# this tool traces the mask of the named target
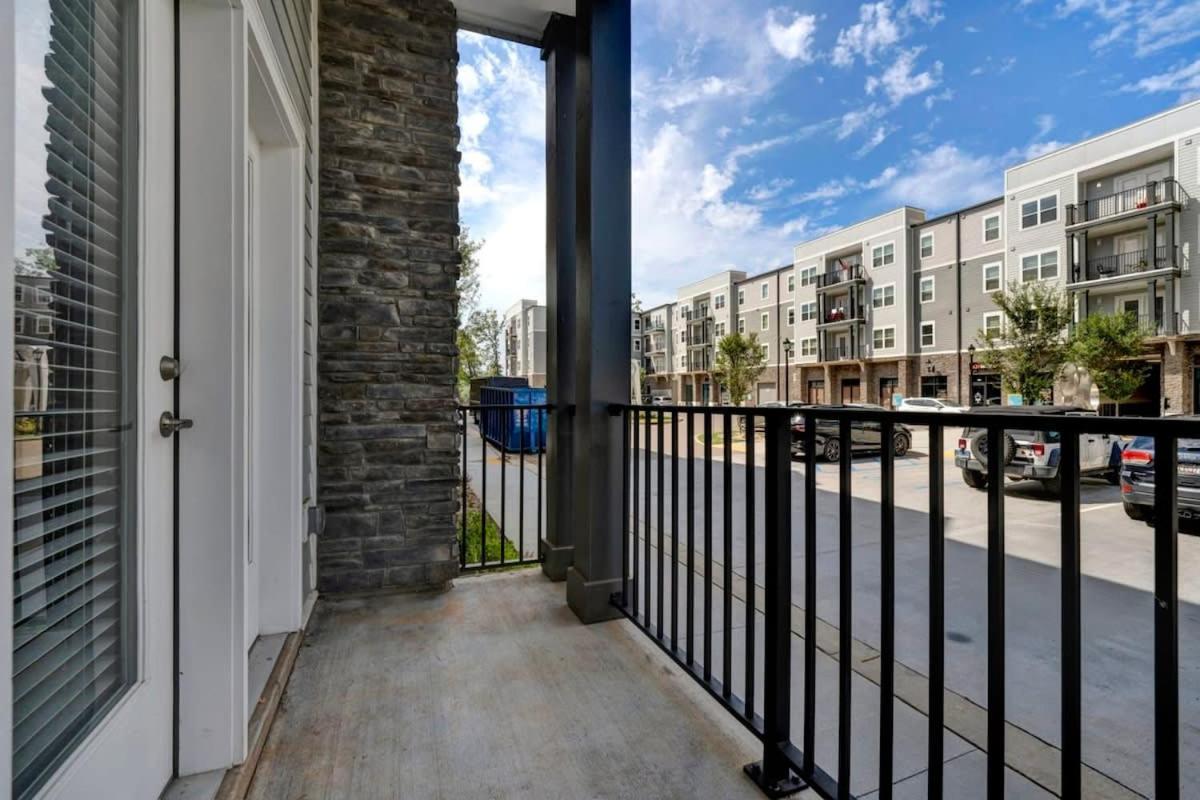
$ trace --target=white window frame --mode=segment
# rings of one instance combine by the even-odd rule
[[[1036,251],[1027,252],[1020,255],[1018,259],[1018,268],[1020,275],[1021,284],[1056,279],[1062,275],[1061,253],[1059,248],[1055,247]],[[1038,259],[1037,278],[1026,279],[1024,260],[1035,257]],[[1056,256],[1055,263],[1056,270],[1053,276],[1044,275],[1045,265],[1043,261],[1044,256],[1053,252]]]
[[[725,296],[723,292],[714,296],[714,303],[713,301],[714,310],[721,310],[725,308]]]
[[[633,343],[635,352],[641,352],[642,348],[641,347],[641,342],[640,337],[639,339],[635,339]]]
[[[737,291],[738,303],[739,307],[745,304],[745,294],[744,289],[739,288]]]
[[[877,269],[889,266],[895,263],[895,241],[888,241],[872,246],[871,252],[872,264],[872,268]],[[891,252],[890,257],[885,251],[887,247],[891,247]],[[876,263],[876,255],[877,251],[879,255],[879,263]]]
[[[891,350],[896,347],[896,327],[892,325],[875,328],[872,332],[872,343],[874,351]],[[889,332],[891,334],[892,344],[886,344]],[[879,342],[875,342],[878,334]]]
[[[715,328],[714,333],[716,337],[723,337],[726,332],[726,322],[719,322],[715,324]]]
[[[760,316],[760,329],[763,331],[768,331],[770,328],[770,314],[767,312],[763,312]]]
[[[795,288],[795,276],[794,272],[789,274],[787,280],[787,290],[789,294],[793,293]]]
[[[760,285],[760,299],[769,299],[770,294],[769,289],[770,285],[769,282],[762,282]]]
[[[48,317],[40,316],[36,318],[36,334],[40,336],[47,336],[53,334],[53,325],[52,320]]]
[[[770,357],[770,352],[769,343],[762,343],[761,346],[764,357],[764,361],[769,363]]]
[[[816,320],[817,316],[817,305],[816,301],[801,303],[801,321],[809,321]]]
[[[1022,200],[1018,206],[1018,212],[1021,230],[1027,230],[1058,221],[1059,192],[1055,191],[1051,193],[1044,194],[1032,199]],[[1036,204],[1036,221],[1032,224],[1025,224],[1024,206],[1032,202]],[[1042,207],[1042,201],[1053,197],[1054,202],[1052,207],[1054,214],[1053,219],[1043,219],[1043,215],[1047,212]]]
[[[935,302],[936,296],[936,281],[934,276],[926,276],[919,279],[918,290],[918,294],[919,304],[926,304]],[[927,300],[924,295],[926,284],[929,286],[929,296]]]
[[[936,325],[934,321],[924,321],[920,323],[919,334],[920,347],[925,348],[931,348],[935,346],[936,340]],[[925,342],[927,330],[928,330],[929,342]]]
[[[15,304],[19,305],[24,303],[24,286],[19,284],[14,286],[14,296]]]
[[[794,326],[796,321],[796,314],[794,305],[788,307],[787,312],[787,318],[786,316],[788,326]]]
[[[739,317],[737,326],[739,335],[745,333],[745,317]]]
[[[47,306],[51,304],[53,299],[52,293],[46,289],[38,286],[35,290],[35,300],[38,305]]]
[[[1003,237],[1003,216],[999,213],[984,216],[981,222],[981,231],[982,241],[985,243],[996,241],[1000,241]],[[988,239],[988,221],[993,219],[997,220],[996,235],[995,239]]]
[[[989,320],[996,320],[995,331],[997,335],[1002,335],[1003,331],[1003,313],[998,311],[993,312],[986,312],[983,316],[983,321],[982,330],[986,335],[989,331]]]
[[[641,321],[639,317],[635,317],[633,321],[633,326],[635,331],[640,331],[641,327]]]
[[[919,243],[919,257],[923,259],[933,258],[934,254],[934,234],[930,232],[920,234]],[[925,251],[926,240],[928,240],[928,255]]]
[[[15,316],[14,333],[15,331],[15,335],[23,335],[24,329],[24,316],[19,314]]]
[[[809,337],[801,340],[801,357],[815,357],[817,354],[817,337]]]
[[[998,261],[982,264],[982,287],[984,292],[989,294],[1003,290],[1003,262]],[[988,271],[991,267],[996,269],[996,275],[995,277],[996,285],[994,289],[989,289],[988,285],[989,281],[988,276]]]
[[[873,309],[877,309],[893,307],[896,301],[895,294],[895,283],[889,283],[878,285],[873,287],[871,300]],[[890,288],[892,291],[891,298],[891,302],[887,302],[888,299],[886,290]],[[875,294],[877,291],[880,295],[880,302],[877,306],[875,302]]]
[[[801,269],[801,287],[815,284],[817,277],[817,266],[813,265]]]

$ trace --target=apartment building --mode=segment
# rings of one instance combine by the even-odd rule
[[[1006,276],[1007,281],[1052,281],[1072,294],[1077,320],[1093,314],[1136,314],[1152,334],[1146,358],[1150,372],[1140,392],[1121,409],[1139,413],[1194,413],[1197,393],[1195,363],[1200,347],[1200,283],[1189,267],[1199,242],[1198,223],[1200,120],[1200,102],[1193,102],[1010,168],[1005,174]],[[1091,388],[1085,383],[1075,388],[1081,393]]]
[[[758,404],[784,399],[786,393],[784,372],[787,360],[784,342],[789,340],[794,323],[795,309],[794,301],[795,291],[794,272],[790,264],[739,281],[735,286],[737,309],[737,330],[742,333],[755,336],[764,351],[767,366],[754,387],[749,401]]]
[[[746,279],[746,273],[738,270],[724,270],[712,276],[680,288],[674,316],[678,331],[673,335],[679,348],[674,361],[676,372],[672,382],[674,399],[681,402],[706,404],[722,400],[715,393],[710,373],[715,355],[715,341],[731,332],[738,323],[736,308],[736,286]]]
[[[529,299],[522,299],[510,307],[503,316],[504,354],[504,375],[512,377],[521,377],[527,379],[532,387],[546,386],[546,306]]]
[[[642,356],[642,397],[672,397],[672,386],[673,358],[678,349],[672,335],[677,327],[675,321],[676,303],[666,303],[640,313],[642,335],[640,348]]]

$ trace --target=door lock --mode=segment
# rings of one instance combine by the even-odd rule
[[[159,424],[160,434],[165,438],[169,438],[180,430],[192,428],[194,424],[193,420],[177,418],[169,411],[165,411],[160,415]]]
[[[163,381],[171,381],[177,379],[180,374],[180,365],[178,359],[165,355],[160,358],[159,368],[160,376]]]

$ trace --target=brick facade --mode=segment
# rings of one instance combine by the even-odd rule
[[[456,16],[450,0],[322,0],[320,14],[319,433],[319,500],[327,511],[327,526],[318,546],[318,587],[322,592],[437,588],[458,574],[455,517],[459,449],[454,395],[458,209],[458,141],[456,87]]]

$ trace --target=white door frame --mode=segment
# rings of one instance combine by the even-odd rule
[[[94,795],[100,786],[134,800],[157,798],[171,776],[172,664],[172,447],[158,432],[158,415],[173,406],[172,386],[156,377],[159,357],[170,351],[173,318],[174,94],[173,10],[171,0],[140,0],[137,14],[138,79],[137,266],[137,408],[136,527],[134,531],[137,629],[136,680],[37,793],[39,798],[70,798]],[[0,511],[6,519],[0,550],[0,663],[0,674],[12,676],[12,440],[9,426],[0,445]],[[0,84],[0,187],[12,187],[14,143],[12,81]],[[0,682],[0,784],[6,792],[12,783],[12,680],[8,678]],[[13,3],[0,6],[0,64],[14,64]],[[12,253],[13,196],[0,189],[0,252]],[[0,373],[12,376],[13,324],[0,325]],[[0,270],[0,302],[11,320],[13,295],[11,270]],[[12,416],[12,392],[0,392],[0,415]]]
[[[195,418],[195,427],[180,442],[179,523],[180,530],[178,763],[181,776],[228,767],[245,759],[249,717],[246,612],[248,602],[260,602],[263,629],[276,633],[300,628],[302,519],[301,436],[303,265],[303,122],[286,87],[283,70],[256,0],[237,8],[226,0],[182,0],[180,7],[180,303],[181,416]],[[245,260],[245,136],[252,109],[269,154],[263,161],[258,192],[273,201],[263,203],[262,283],[272,287],[252,300]],[[246,539],[250,515],[256,516],[262,569],[262,598],[247,598]],[[251,335],[279,361],[253,378],[245,347]],[[255,465],[243,462],[250,434],[278,431],[255,449]],[[262,388],[253,394],[271,404],[269,415],[246,406],[250,379]],[[250,469],[261,504],[245,495]],[[249,303],[254,302],[256,333],[249,328]]]

